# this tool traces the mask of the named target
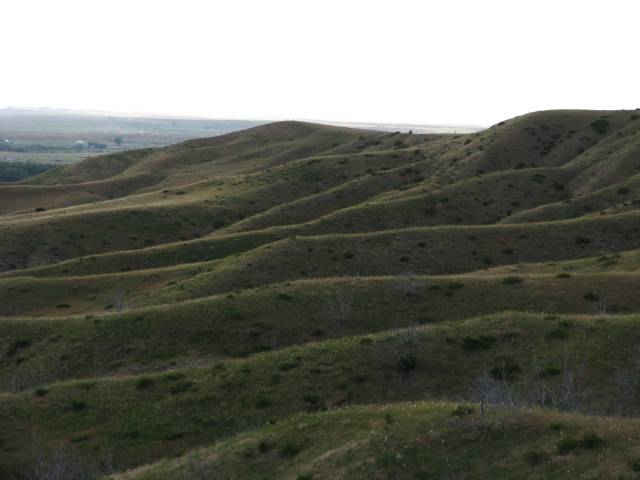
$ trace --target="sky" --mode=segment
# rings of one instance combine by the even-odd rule
[[[637,21],[640,16],[640,2],[620,0],[453,1],[371,0],[154,0],[2,0],[0,28],[0,107],[44,107],[222,118],[319,120],[485,126],[530,111],[561,108],[630,109],[640,107]]]

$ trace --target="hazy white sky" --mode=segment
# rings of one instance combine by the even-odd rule
[[[527,111],[556,108],[635,108],[640,106],[639,65],[638,59],[640,4],[637,0],[436,1],[386,0],[170,0],[3,0],[0,10],[0,106],[52,107],[171,114],[225,118],[294,119],[487,125]]]

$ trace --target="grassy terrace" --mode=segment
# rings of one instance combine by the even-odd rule
[[[34,463],[62,458],[85,472],[78,479],[197,479],[210,477],[303,480],[325,478],[516,478],[633,478],[640,469],[639,425],[632,418],[640,411],[639,381],[640,262],[639,117],[637,112],[552,111],[524,115],[470,135],[419,135],[368,131],[292,122],[279,122],[213,138],[191,140],[168,147],[116,153],[58,167],[19,184],[0,186],[0,477],[28,478]]]

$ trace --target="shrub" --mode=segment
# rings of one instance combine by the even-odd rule
[[[566,426],[563,422],[557,421],[555,421],[549,424],[549,428],[554,431],[561,431],[566,428]]]
[[[507,276],[509,277],[505,277],[502,281],[503,284],[507,285],[511,285],[523,283],[523,279],[521,277],[513,276]]]
[[[27,339],[18,339],[11,344],[7,352],[7,356],[11,356],[15,354],[20,350],[29,347],[31,344],[31,340]]]
[[[148,377],[140,377],[136,382],[136,388],[139,389],[145,389],[150,387],[154,384],[154,380]]]
[[[392,465],[397,462],[398,458],[398,456],[394,453],[390,451],[384,451],[377,460],[377,462],[380,466],[387,467]]]
[[[561,272],[563,273],[558,273],[556,276],[556,278],[561,279],[566,279],[571,277],[571,274],[570,274],[566,272]]]
[[[625,195],[629,194],[630,190],[628,189],[630,188],[622,187],[618,189],[617,192],[620,195]]]
[[[193,385],[193,383],[189,381],[181,381],[173,385],[173,386],[170,390],[171,394],[179,394],[187,391],[191,389]]]
[[[471,351],[487,349],[491,348],[495,342],[495,337],[488,335],[480,335],[482,336],[476,337],[467,336],[463,338],[462,346],[465,351]]]
[[[299,454],[301,450],[299,446],[292,442],[288,442],[281,448],[280,452],[281,456],[286,458],[290,458],[295,456]]]
[[[583,299],[584,299],[588,301],[597,301],[599,300],[599,296],[596,294],[592,292],[588,292],[583,295]]]
[[[272,447],[271,443],[264,439],[260,441],[258,445],[258,449],[261,453],[265,453],[271,450],[273,448]]]
[[[610,123],[609,120],[603,118],[599,118],[599,119],[592,121],[590,125],[593,130],[597,133],[601,135],[602,135],[606,134]]]
[[[282,293],[281,293],[277,295],[277,299],[281,300],[292,301],[293,299],[294,298],[290,295]]]
[[[556,447],[558,454],[562,455],[566,455],[578,449],[580,443],[577,439],[570,437],[565,437],[559,441]]]
[[[405,354],[399,354],[398,356],[397,367],[399,371],[405,375],[416,369],[417,365],[417,357],[413,352],[409,352]]]
[[[297,367],[298,365],[299,364],[295,361],[291,360],[281,363],[278,367],[278,369],[282,371],[286,371],[291,370]]]
[[[566,340],[568,337],[568,333],[566,329],[560,328],[556,328],[546,333],[545,337],[550,340]]]
[[[36,396],[40,397],[44,396],[48,394],[48,390],[44,388],[37,388],[34,393],[35,393]]]
[[[185,377],[185,375],[181,373],[169,373],[162,376],[162,380],[167,382],[171,382],[179,380]]]
[[[548,454],[544,452],[532,450],[525,452],[524,457],[525,461],[530,465],[534,466],[546,463],[550,460]]]
[[[557,376],[561,374],[562,370],[558,367],[554,366],[550,366],[543,369],[539,372],[539,375],[544,378],[549,377]]]
[[[585,245],[590,243],[590,239],[587,239],[589,238],[578,236],[580,237],[576,237],[575,242],[576,244],[581,245]]]
[[[605,442],[603,438],[593,431],[583,433],[580,439],[569,437],[563,438],[557,445],[557,450],[559,454],[564,455],[580,449],[591,450],[598,448]]]
[[[260,396],[256,399],[255,406],[260,409],[264,409],[269,408],[272,404],[271,400],[268,398],[264,396]]]
[[[87,406],[86,402],[79,400],[72,400],[71,405],[71,410],[75,412],[84,411],[87,407]]]
[[[600,447],[604,443],[604,439],[596,433],[592,431],[590,431],[583,434],[580,442],[580,446],[585,449],[591,450]]]
[[[451,412],[452,416],[459,416],[457,417],[467,416],[472,414],[475,412],[475,408],[471,406],[467,405],[459,405]]]
[[[512,380],[515,375],[521,371],[521,369],[518,364],[508,362],[500,366],[493,367],[489,372],[491,377],[497,380]]]
[[[303,400],[306,402],[304,403],[313,404],[311,405],[316,404],[319,402],[319,398],[317,395],[313,394],[304,394],[303,396]]]

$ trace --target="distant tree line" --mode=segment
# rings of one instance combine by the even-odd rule
[[[59,148],[40,144],[23,144],[19,145],[13,144],[9,144],[5,142],[0,141],[0,151],[14,152],[19,153],[48,153],[57,151],[64,150],[63,148]]]
[[[0,182],[13,182],[20,181],[39,174],[53,168],[53,165],[28,162],[0,162]]]

